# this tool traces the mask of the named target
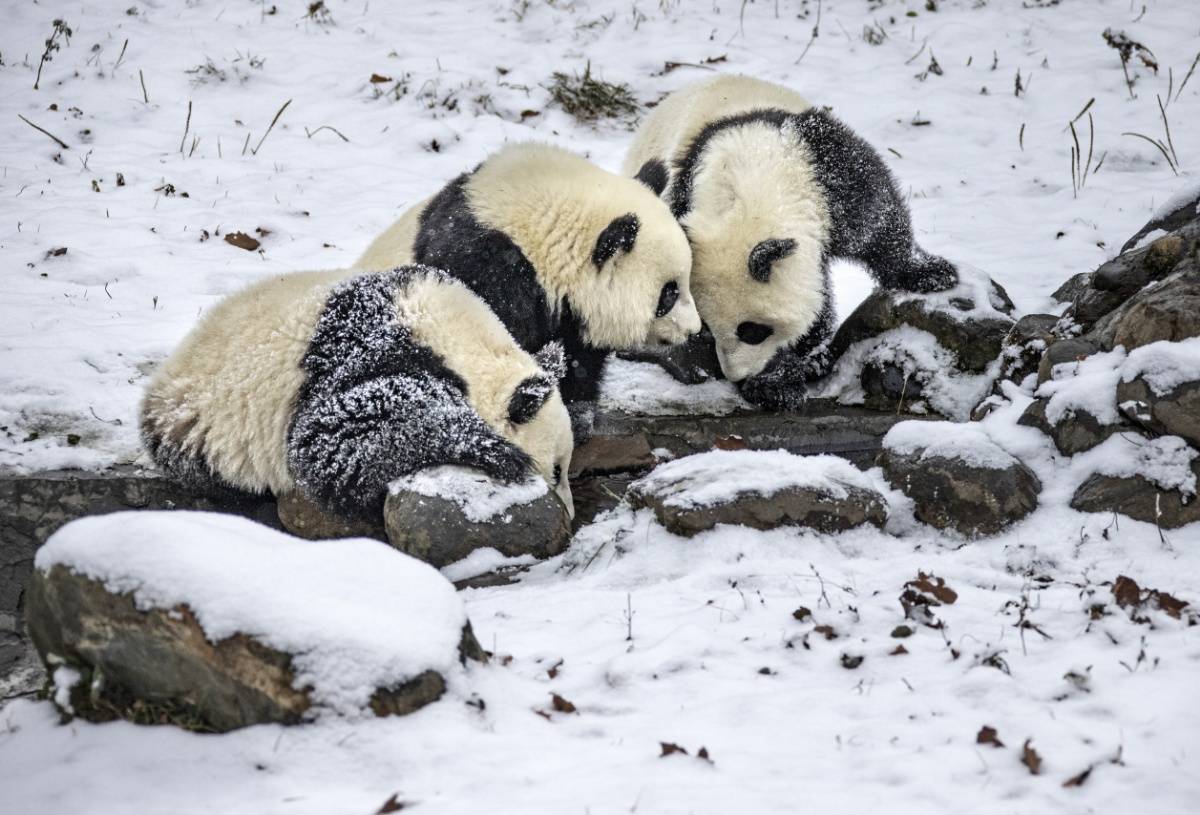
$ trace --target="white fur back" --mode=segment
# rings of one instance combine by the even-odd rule
[[[812,107],[804,98],[784,86],[741,75],[721,75],[686,86],[669,95],[643,120],[623,166],[623,174],[634,175],[647,160],[655,159],[662,160],[672,167],[703,128],[711,122],[757,109],[772,108],[798,113]]]
[[[153,431],[189,456],[202,457],[230,485],[249,490],[269,489],[279,495],[294,487],[287,465],[286,438],[296,398],[304,379],[300,364],[331,289],[350,273],[343,271],[295,273],[259,282],[222,300],[191,332],[170,357],[156,371],[144,395],[143,417]]]

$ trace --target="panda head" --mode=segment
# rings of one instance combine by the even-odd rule
[[[599,348],[630,349],[681,344],[702,328],[691,290],[691,251],[683,231],[663,202],[644,183],[615,176],[610,181],[613,192],[609,202],[615,206],[602,207],[603,217],[593,221],[589,255],[582,275],[584,285],[568,295],[568,300],[583,319],[588,340]]]
[[[573,501],[568,476],[573,447],[573,437],[569,415],[559,393],[558,383],[566,371],[565,357],[561,343],[551,342],[533,357],[538,369],[517,380],[508,398],[502,434],[531,457],[538,471],[563,502],[570,516],[574,517]]]
[[[465,400],[491,430],[524,453],[549,486],[558,494],[573,518],[573,504],[567,476],[573,449],[573,438],[569,416],[559,394],[558,382],[566,369],[562,346],[553,342],[533,356],[522,349],[488,305],[461,282],[433,269],[413,266],[421,272],[414,274],[396,300],[398,317],[418,344],[430,350],[460,381]]]
[[[681,219],[693,249],[692,289],[703,320],[713,335],[722,372],[731,382],[740,382],[762,371],[780,349],[803,337],[820,315],[828,295],[824,264],[824,247],[828,216],[793,191],[812,183],[808,178],[790,178],[799,162],[777,161],[783,152],[746,140],[733,142],[729,149],[705,156],[695,175],[692,209]]]

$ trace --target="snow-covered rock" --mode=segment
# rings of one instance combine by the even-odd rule
[[[569,510],[539,476],[518,484],[505,484],[495,481],[479,471],[459,467],[445,466],[420,471],[392,482],[384,507],[384,521],[389,542],[397,549],[435,566],[442,567],[465,558],[478,549],[490,547],[509,557],[528,555],[544,558],[562,551],[570,537],[571,529]]]
[[[881,527],[888,517],[885,503],[866,475],[842,458],[827,455],[799,456],[783,451],[715,450],[665,463],[629,487],[629,500],[634,508],[651,507],[660,523],[675,534],[691,536],[721,524],[741,525],[763,530],[786,526],[805,526],[830,533],[870,523]]]
[[[1041,483],[1030,469],[995,443],[977,423],[953,423],[905,422],[895,426],[885,437],[879,460],[887,481],[914,501],[914,513],[918,519],[939,529],[953,529],[969,537],[994,534],[1033,511],[1037,506]]]
[[[166,720],[222,731],[262,722],[296,722],[322,715],[406,714],[439,698],[464,658],[482,658],[454,587],[433,568],[366,538],[310,543],[237,517],[195,512],[128,512],[77,520],[58,531],[37,553],[26,613],[31,636],[48,667],[70,666],[81,677],[77,687],[60,689],[79,715],[102,719],[123,716],[137,721]]]
[[[1192,338],[1181,342],[1157,342],[1135,349],[1121,367],[1121,379],[1116,388],[1118,407],[1127,418],[1155,433],[1180,436],[1195,447],[1200,448],[1200,338]]]
[[[1166,436],[1140,444],[1130,456],[1106,460],[1097,471],[1079,486],[1069,504],[1074,509],[1087,512],[1115,512],[1168,529],[1175,529],[1200,520],[1200,502],[1197,495],[1197,485],[1200,480],[1200,454],[1178,437]]]

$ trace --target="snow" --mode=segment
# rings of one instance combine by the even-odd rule
[[[508,484],[496,481],[479,470],[451,465],[423,469],[389,483],[389,492],[394,495],[402,491],[407,491],[428,497],[445,499],[456,504],[466,518],[475,523],[484,523],[504,514],[514,505],[530,503],[548,492],[548,486],[540,476],[533,476],[524,481]]]
[[[1082,411],[1092,415],[1102,425],[1112,424],[1118,421],[1116,398],[1116,386],[1121,376],[1121,366],[1126,356],[1124,348],[1120,345],[1114,351],[1093,354],[1081,360],[1056,364],[1051,370],[1051,378],[1038,387],[1036,395],[1049,400],[1046,406],[1046,418],[1053,426],[1074,412]]]
[[[473,550],[467,557],[441,568],[440,573],[450,581],[460,581],[498,570],[529,566],[537,562],[536,558],[531,555],[505,556],[499,550],[489,547]]]
[[[838,499],[847,497],[847,485],[872,490],[871,481],[844,458],[828,455],[799,456],[786,451],[715,450],[688,456],[660,465],[630,487],[662,498],[667,505],[684,508],[714,506],[730,501],[740,495],[751,494],[767,497],[788,489],[797,488],[820,491]]]
[[[1159,341],[1145,345],[1133,350],[1121,367],[1121,381],[1128,382],[1141,376],[1156,394],[1164,396],[1183,384],[1200,381],[1200,337],[1175,342]]]
[[[722,416],[741,410],[753,410],[752,406],[743,399],[732,384],[724,380],[712,380],[696,385],[688,385],[678,382],[657,364],[624,360],[611,356],[605,371],[599,403],[602,408],[645,416],[677,415],[689,413]]]
[[[547,102],[550,73],[591,71],[648,101],[710,73],[669,59],[786,82],[833,112],[879,149],[907,195],[923,247],[985,270],[1003,284],[1022,312],[1062,311],[1049,296],[1069,276],[1098,267],[1180,187],[1196,187],[1200,76],[1174,98],[1197,49],[1194,4],[1161,0],[1044,3],[904,2],[822,3],[819,37],[811,41],[818,3],[714,2],[483,0],[389,4],[326,0],[333,25],[304,16],[303,6],[252,2],[9,4],[1,31],[0,248],[7,262],[0,331],[0,466],[28,469],[137,460],[136,404],[149,371],[220,296],[274,272],[348,266],[397,215],[505,142],[533,138],[568,146],[615,170],[631,136],[619,125],[582,126]],[[1084,478],[1145,440],[1120,435],[1067,460],[1038,431],[1015,424],[1033,393],[1006,384],[1006,404],[979,424],[995,443],[1033,468],[1044,486],[1036,512],[1003,534],[970,545],[921,525],[875,470],[867,474],[891,503],[888,524],[835,535],[722,527],[683,541],[657,526],[650,511],[615,510],[581,529],[565,555],[531,567],[517,584],[462,593],[479,640],[501,657],[452,683],[444,699],[405,718],[351,720],[330,716],[300,727],[262,726],[213,737],[123,723],[61,725],[52,703],[17,700],[0,710],[0,783],[6,812],[371,813],[393,795],[428,812],[823,812],[1104,812],[1187,813],[1200,797],[1200,714],[1194,702],[1200,629],[1156,612],[1142,625],[1111,603],[1109,583],[1119,575],[1200,604],[1200,533],[1194,525],[1160,535],[1153,525],[1066,506]],[[919,570],[944,578],[960,598],[933,611],[946,627],[896,641],[889,633],[905,621],[897,597]],[[1067,123],[1094,96],[1095,154],[1104,164],[1073,192]],[[1110,26],[1153,48],[1158,75],[1134,63],[1134,99],[1100,32]],[[1170,67],[1175,84],[1168,112],[1183,177],[1176,179],[1155,147],[1123,132],[1164,138],[1155,95],[1166,95]],[[63,16],[76,32],[31,85],[53,17]],[[664,375],[611,381],[609,401],[673,388]],[[359,607],[358,587],[335,598],[294,596],[326,617]],[[223,242],[232,229],[263,239],[261,255]],[[1026,738],[1044,761],[1036,777],[1018,760]],[[983,724],[997,728],[1003,749],[975,743]],[[226,80],[186,73],[210,58]],[[872,46],[859,33],[878,23],[888,38]],[[577,714],[553,710],[551,691],[575,703]],[[69,142],[64,152],[17,113]],[[662,740],[690,752],[659,759]],[[856,670],[842,667],[843,652],[866,657]],[[292,100],[256,153],[271,118]],[[828,641],[813,628],[827,623],[839,636]],[[1093,766],[1081,787],[1062,785]],[[728,410],[742,407],[724,382]],[[833,268],[841,313],[843,274]],[[1028,91],[1013,95],[1017,71]],[[943,74],[925,72],[934,54]]]
[[[1123,440],[1136,446],[1134,451],[1122,450],[1120,455],[1101,456],[1096,471],[1105,475],[1120,477],[1142,476],[1165,490],[1178,490],[1184,494],[1194,496],[1196,492],[1196,477],[1191,467],[1192,462],[1200,455],[1181,438],[1174,436],[1165,436],[1149,440],[1136,439],[1131,436]]]
[[[1016,464],[1016,459],[993,442],[978,423],[968,423],[905,421],[893,426],[883,438],[883,447],[900,455],[909,455],[920,452],[920,460],[943,458],[959,460],[972,467],[990,469],[1006,469]]]
[[[1196,213],[1200,214],[1200,180],[1194,179],[1179,188],[1157,209],[1149,220],[1157,220],[1165,218],[1173,213],[1187,203],[1196,201]]]
[[[214,643],[238,633],[247,634],[276,649],[294,655],[295,688],[311,686],[314,705],[349,717],[363,711],[375,689],[394,686],[427,670],[450,675],[458,665],[458,646],[467,617],[453,586],[432,567],[371,539],[308,542],[235,516],[197,512],[144,512],[119,512],[76,520],[56,532],[36,554],[35,567],[45,573],[57,564],[102,583],[112,593],[132,593],[138,609],[171,609],[184,603],[191,609],[208,639]]]

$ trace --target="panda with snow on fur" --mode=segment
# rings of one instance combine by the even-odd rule
[[[692,288],[701,317],[712,335],[722,372],[751,401],[769,409],[794,409],[804,401],[805,382],[826,373],[830,362],[826,347],[835,327],[829,267],[832,258],[862,261],[882,287],[924,293],[951,288],[957,281],[957,269],[943,258],[925,252],[914,241],[908,209],[886,165],[876,151],[823,109],[815,108],[787,88],[745,76],[724,75],[685,87],[664,99],[642,123],[623,168],[660,192],[686,231],[693,251]]]
[[[412,261],[442,269],[461,280],[489,304],[523,348],[531,351],[554,339],[563,341],[569,369],[560,389],[567,403],[596,400],[608,352],[677,345],[701,330],[700,319],[690,293],[691,254],[685,234],[656,192],[633,180],[603,170],[574,153],[547,145],[529,143],[505,147],[413,208],[373,242],[355,266],[373,271]]]
[[[459,282],[429,267],[411,266],[371,275],[342,271],[295,273],[256,284],[221,301],[158,369],[145,393],[141,408],[142,438],[154,461],[170,474],[190,484],[255,493],[298,494],[342,517],[379,522],[389,482],[430,466],[457,465],[478,469],[497,480],[510,483],[541,475],[574,514],[567,476],[572,449],[571,423],[556,386],[565,369],[561,345],[551,342],[534,357],[520,348],[487,305]]]

